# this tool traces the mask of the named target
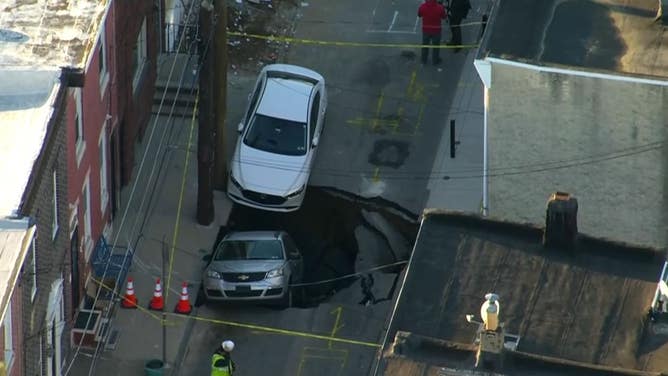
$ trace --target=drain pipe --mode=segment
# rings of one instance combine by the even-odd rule
[[[484,217],[488,215],[489,200],[488,183],[488,122],[489,100],[489,90],[487,86],[485,86],[483,91],[484,95],[483,129],[483,175],[482,182],[483,186],[482,189],[483,193],[481,213]]]
[[[488,124],[489,102],[489,89],[491,86],[491,63],[485,59],[474,59],[474,66],[484,86],[483,93],[484,96],[483,101],[484,108],[483,113],[483,164],[482,187],[482,196],[481,215],[486,216],[488,215],[489,202],[488,179]]]

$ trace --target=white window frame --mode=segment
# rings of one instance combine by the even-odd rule
[[[9,299],[6,312],[3,323],[4,333],[4,360],[6,367],[6,373],[11,375],[11,369],[13,365],[14,355],[12,325],[12,303]]]
[[[142,74],[143,70],[147,57],[147,30],[146,19],[144,16],[139,32],[137,36],[136,43],[137,54],[136,59],[136,70],[133,74],[133,92],[136,90],[141,79]]]
[[[34,303],[37,291],[37,271],[36,264],[37,266],[36,257],[36,237],[33,237],[31,243],[29,252],[31,253],[30,264],[30,268],[29,272],[31,273],[32,286],[31,291],[31,303]]]
[[[54,167],[52,174],[52,186],[53,190],[52,195],[53,204],[52,209],[53,207],[52,230],[52,240],[55,239],[58,232],[59,227],[58,214],[58,203],[57,180],[57,169]]]
[[[84,209],[82,212],[84,223],[84,241],[83,241],[85,252],[85,259],[88,263],[93,246],[92,237],[91,221],[90,188],[90,175],[88,174],[83,185],[82,192],[82,204],[84,205]]]
[[[78,136],[75,140],[75,148],[77,167],[80,165],[85,149],[83,118],[82,93],[81,88],[74,88],[75,110],[75,125]]]
[[[109,72],[108,61],[109,63],[106,41],[106,28],[103,22],[100,29],[100,35],[98,43],[98,58],[99,75],[100,93],[102,98],[106,91],[107,85],[109,81]]]
[[[101,210],[102,216],[106,211],[109,200],[108,177],[108,170],[107,137],[106,133],[107,125],[106,119],[102,127],[98,142],[99,149],[100,177],[100,194]]]

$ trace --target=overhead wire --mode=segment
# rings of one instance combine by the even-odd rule
[[[157,124],[159,117],[156,117],[152,125],[150,134],[147,140],[147,146],[140,162],[136,177],[131,189],[127,204],[123,213],[120,224],[110,250],[111,253],[118,243],[119,238],[132,202],[135,192],[139,182],[148,153],[154,133],[157,128]],[[84,336],[81,336],[80,340],[71,359],[64,373],[65,376],[69,374],[83,344]],[[158,111],[162,110],[168,90],[168,86],[163,91]],[[175,58],[172,63],[167,80],[170,82],[175,69],[177,60]],[[111,263],[111,256],[107,261],[101,279],[104,281],[107,274]],[[95,307],[103,289],[99,288],[92,303],[92,307]],[[128,246],[124,255],[122,265],[126,263],[131,247]],[[183,33],[179,41],[178,49],[180,49],[187,33]],[[89,315],[84,327],[88,328],[94,315]],[[194,8],[195,2],[192,2],[188,12],[188,18]],[[89,373],[94,369],[95,362],[93,360]],[[77,319],[81,311],[79,310],[75,315],[75,320]],[[116,281],[115,287],[118,288],[118,281]],[[113,310],[109,307],[109,313]],[[88,283],[92,283],[89,279]]]
[[[512,166],[501,166],[489,168],[487,173],[482,173],[482,167],[461,169],[426,171],[422,173],[395,171],[389,169],[383,173],[383,180],[456,180],[489,177],[494,178],[517,175],[525,175],[553,170],[557,170],[595,164],[659,150],[665,146],[666,141],[658,141],[608,152],[603,154],[594,154],[568,159],[563,159],[548,161],[542,161]],[[362,175],[373,175],[374,171],[370,169],[345,169],[314,167],[309,168],[294,164],[261,158],[247,158],[241,160],[233,158],[231,162],[260,167],[265,167],[277,170],[298,173],[309,172],[313,174],[336,177],[358,177]],[[253,183],[258,187],[267,188],[271,187]]]

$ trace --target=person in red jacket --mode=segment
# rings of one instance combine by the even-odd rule
[[[446,14],[445,7],[435,0],[425,0],[424,4],[421,4],[418,10],[418,17],[422,18],[422,31],[423,35],[422,42],[423,46],[433,45],[434,46],[439,46],[441,41],[442,25],[442,20],[446,18]],[[434,65],[440,64],[441,60],[439,56],[439,48],[432,48],[432,61]],[[428,56],[428,47],[423,47],[421,53],[421,60],[423,64],[426,64]]]

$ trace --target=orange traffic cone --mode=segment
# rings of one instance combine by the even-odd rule
[[[180,299],[175,308],[175,312],[181,314],[190,314],[192,310],[191,303],[190,305],[187,287],[187,282],[184,282],[182,286],[182,290],[181,294]]]
[[[162,290],[160,281],[159,277],[156,282],[154,293],[149,305],[149,309],[154,310],[163,310],[164,306],[164,302],[162,294]]]
[[[133,284],[133,280],[130,276],[127,281],[127,286],[125,295],[122,300],[121,303],[121,307],[124,308],[137,308],[137,299],[135,295]]]

